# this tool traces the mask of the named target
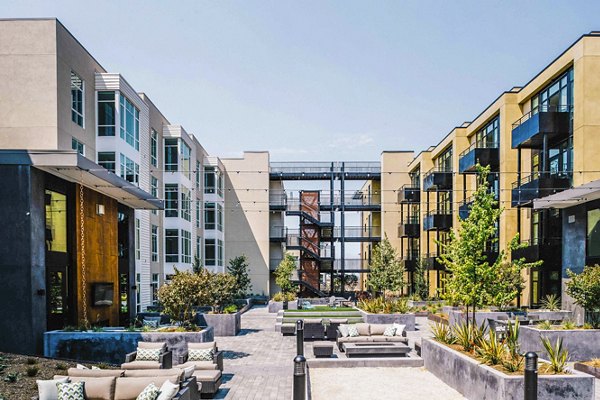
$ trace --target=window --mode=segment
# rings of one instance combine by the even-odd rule
[[[178,143],[177,139],[165,139],[164,159],[165,165],[165,171],[174,172],[178,170]]]
[[[217,204],[217,229],[222,232],[223,230],[223,207],[221,204]]]
[[[72,138],[72,149],[77,151],[77,152],[83,156],[85,156],[85,145],[77,140],[78,139]]]
[[[158,198],[158,180],[156,177],[152,176],[151,177],[151,195]],[[157,210],[153,210],[151,211],[153,215],[157,215],[158,213],[158,211]]]
[[[197,236],[196,239],[196,251],[195,256],[201,264],[202,260],[202,238],[199,236]]]
[[[201,168],[200,163],[201,162],[197,161],[196,166],[196,189],[199,189],[200,187],[200,174]]]
[[[532,100],[531,107],[533,115],[541,111],[554,111],[563,112],[570,111],[570,107],[573,103],[573,69],[571,69],[552,82],[545,88],[538,93]]]
[[[185,176],[189,179],[191,179],[191,170],[192,166],[191,165],[191,150],[189,146],[182,140],[181,139],[181,144],[180,148],[181,150],[182,166],[182,170]]]
[[[443,172],[452,172],[453,168],[452,167],[452,147],[450,147],[450,148],[442,153],[435,161],[436,165],[438,171]]]
[[[158,298],[159,278],[159,274],[154,273],[152,274],[151,287],[152,302],[155,306],[158,302]]]
[[[190,191],[186,188],[182,187],[181,194],[181,205],[182,203],[181,211],[181,217],[187,221],[191,221],[191,208]]]
[[[98,164],[108,170],[114,173],[115,173],[116,164],[115,159],[115,153],[113,152],[98,152]]]
[[[135,221],[135,248],[136,260],[141,260],[140,241],[141,237],[140,232],[140,219],[136,218]]]
[[[84,82],[78,75],[71,71],[71,113],[72,121],[78,125],[84,128]]]
[[[139,110],[135,107],[131,101],[121,94],[120,97],[120,138],[137,150],[139,150]]]
[[[205,203],[204,224],[204,229],[208,230],[212,230],[216,229],[216,207],[215,203]]]
[[[120,153],[120,176],[130,182],[136,185],[139,185],[139,165],[124,155]]]
[[[489,122],[486,126],[476,133],[476,144],[478,148],[499,148],[499,118],[498,116]]]
[[[165,217],[178,217],[178,184],[165,184]]]
[[[154,262],[158,262],[158,226],[154,225],[152,225],[151,230],[151,261]]]
[[[67,198],[65,195],[52,191],[46,190],[45,193],[46,202],[45,207],[45,247],[47,251],[65,253],[67,252]]]
[[[191,263],[191,233],[185,230],[181,230],[182,236],[182,262],[185,263]]]
[[[157,154],[157,143],[158,137],[157,133],[153,128],[151,131],[151,165],[155,167],[158,165]]]
[[[115,102],[115,91],[99,91],[97,95],[98,101],[98,109],[97,113],[98,123],[98,136],[115,136],[116,111]]]
[[[223,241],[219,239],[217,241],[217,265],[219,266],[223,266],[224,264],[223,260],[224,256],[224,252]]]
[[[216,191],[216,179],[215,168],[213,167],[205,167],[204,170],[204,193],[208,194],[215,193]]]
[[[420,188],[420,170],[419,168],[409,173],[410,180],[411,182],[410,186],[414,188]]]
[[[136,310],[138,313],[141,312],[141,274],[137,272],[136,277]]]
[[[216,244],[216,239],[205,239],[205,252],[204,250],[205,258],[205,265],[208,266],[215,266],[216,264],[217,255]]]
[[[600,257],[600,209],[593,209],[587,211],[587,257]]]
[[[178,230],[176,229],[165,229],[165,262],[179,262],[179,247],[178,243],[179,239]]]
[[[196,227],[199,228],[200,228],[201,217],[200,210],[201,210],[200,206],[200,202],[198,201],[196,201]]]
[[[216,171],[217,179],[217,193],[219,196],[219,197],[223,198],[224,185],[224,181],[222,173],[220,171]]]

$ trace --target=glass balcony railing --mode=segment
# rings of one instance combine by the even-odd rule
[[[559,172],[546,174],[537,172],[519,179],[521,180],[512,183],[511,202],[512,207],[527,206],[531,206],[534,200],[540,198],[565,190],[571,187],[572,176],[572,172]]]
[[[556,138],[568,135],[571,129],[570,125],[572,106],[542,106],[537,109],[527,113],[512,125],[511,144],[512,148],[539,148],[543,145],[544,135],[550,141]]]
[[[430,230],[440,230],[444,231],[452,228],[452,215],[450,210],[436,210],[430,212],[424,216],[423,221],[423,229],[427,231]]]
[[[398,203],[407,203],[412,204],[420,202],[420,188],[416,186],[410,185],[404,185],[399,189],[398,196]]]
[[[423,182],[423,191],[437,191],[450,190],[452,189],[453,173],[452,171],[432,169],[424,175]]]
[[[482,166],[490,166],[492,171],[496,171],[499,166],[499,154],[498,143],[490,142],[484,143],[474,143],[466,150],[459,155],[459,173],[476,173],[478,164]]]

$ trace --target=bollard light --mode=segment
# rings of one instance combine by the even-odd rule
[[[306,359],[305,357],[301,355],[297,355],[294,359],[294,375],[301,375],[305,374],[306,363]]]
[[[303,326],[304,324],[303,320],[300,319],[296,321],[296,332],[298,332],[298,330],[303,330]]]
[[[524,400],[538,400],[538,373],[537,369],[538,363],[538,355],[534,352],[529,352],[525,354],[525,361],[524,384]]]
[[[297,354],[300,355],[304,355],[304,324],[303,320],[297,320],[296,323],[296,327],[297,349]]]
[[[525,354],[525,369],[528,371],[537,371],[538,357],[536,353],[534,352],[529,352]]]
[[[294,365],[293,388],[293,400],[306,400],[306,358],[302,355],[297,355],[294,359]]]

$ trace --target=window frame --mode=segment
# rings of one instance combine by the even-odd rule
[[[85,81],[75,72],[71,69],[70,76],[71,102],[71,121],[79,126],[85,130]],[[81,87],[74,87],[74,76],[80,81]],[[75,90],[79,93],[81,98],[78,101],[74,99]],[[78,110],[74,107],[77,103],[79,106],[80,110]]]

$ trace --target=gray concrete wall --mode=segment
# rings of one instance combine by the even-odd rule
[[[586,263],[587,216],[586,205],[569,208],[563,211],[562,230],[563,228],[562,253],[562,308],[573,311],[575,321],[581,325],[584,321],[584,311],[582,307],[576,305],[571,297],[566,294],[566,284],[570,281],[567,276],[567,268],[576,273],[581,273]]]
[[[232,314],[203,314],[198,316],[199,320],[205,325],[214,328],[214,336],[235,336],[241,331],[241,313],[239,312]]]
[[[424,366],[437,377],[460,393],[469,400],[522,400],[524,393],[524,380],[522,376],[513,376],[505,374],[479,362],[431,339],[422,339],[422,357],[424,361]],[[594,377],[576,372],[569,375],[540,375],[538,381],[538,393],[539,399],[550,400],[594,400]]]
[[[558,338],[562,338],[564,347],[569,351],[569,361],[587,361],[596,358],[600,358],[600,329],[578,330],[540,330],[533,327],[522,326],[520,330],[519,340],[522,352],[534,351],[538,353],[541,358],[547,359],[548,355],[545,351],[541,341],[541,336],[549,338],[552,345],[554,346]]]
[[[359,310],[365,323],[380,324],[390,324],[395,323],[402,324],[406,325],[405,330],[408,331],[415,331],[415,314],[373,314],[362,311],[364,310]]]

